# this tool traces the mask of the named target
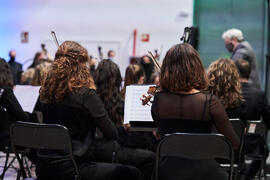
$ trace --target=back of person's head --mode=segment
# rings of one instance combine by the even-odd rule
[[[226,31],[222,34],[222,38],[225,39],[230,39],[235,38],[239,41],[243,41],[244,39],[244,37],[242,31],[238,29],[232,28],[234,29],[230,29]]]
[[[13,88],[14,84],[13,83],[13,79],[11,71],[8,64],[4,59],[0,58],[0,88]]]
[[[51,69],[46,76],[41,84],[42,84],[40,94],[40,98],[41,102],[46,103],[56,103],[61,101],[67,93],[72,92],[77,92],[83,87],[96,89],[95,88],[94,82],[86,65],[86,63],[88,60],[88,54],[87,50],[78,43],[73,41],[66,41],[61,44],[56,53],[54,62]]]
[[[113,121],[116,125],[121,126],[122,124],[123,117],[121,112],[119,114],[119,108],[121,110],[123,104],[123,100],[120,92],[120,88],[122,80],[119,68],[117,64],[110,60],[105,59],[101,61],[98,65],[97,70],[96,68],[95,83],[97,88],[97,92],[101,100],[102,100],[106,110],[107,110],[109,116]]]
[[[143,68],[139,65],[135,64],[132,64],[128,66],[125,73],[125,86],[127,86],[133,84],[141,84],[140,81],[141,78],[145,76]]]
[[[240,77],[244,79],[247,79],[248,81],[250,74],[251,70],[251,66],[250,66],[249,62],[243,59],[242,59],[235,61],[235,63],[239,71]]]
[[[119,68],[117,64],[110,60],[106,59],[107,60],[102,60],[98,65],[97,69],[96,70],[96,74],[95,83],[97,87],[97,89],[108,89],[115,88],[119,90],[120,90],[121,83],[122,81],[121,74]]]
[[[208,82],[206,73],[199,56],[198,52],[190,45],[186,43],[182,43],[184,44],[179,44],[175,45],[168,50],[166,54],[161,68],[160,83],[162,89],[171,91],[176,92],[182,91],[187,92],[193,89],[202,90],[207,88]]]
[[[215,61],[211,63],[208,69],[209,87],[208,89],[210,93],[211,93],[217,96],[223,104],[225,108],[233,108],[240,105],[243,101],[243,98],[241,92],[241,88],[238,70],[235,64],[232,60],[224,58]]]

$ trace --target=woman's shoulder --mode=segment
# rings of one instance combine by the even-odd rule
[[[90,95],[88,96],[97,95],[96,90],[91,88],[83,87],[79,89],[78,94],[85,96]]]

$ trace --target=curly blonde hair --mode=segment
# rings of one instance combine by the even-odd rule
[[[237,67],[233,61],[229,59],[219,59],[210,64],[210,65],[208,69],[209,87],[208,88],[209,92],[219,97],[220,101],[221,101],[225,108],[233,108],[239,106],[244,100],[242,95],[240,82],[239,77],[239,75]]]
[[[43,80],[41,84],[40,95],[40,99],[42,103],[57,103],[61,101],[67,93],[72,92],[78,92],[80,88],[84,87],[88,88],[95,89],[94,82],[86,65],[86,63],[88,60],[88,53],[86,49],[76,42],[70,41],[64,41],[58,49],[55,56],[55,59],[51,68],[47,75]]]

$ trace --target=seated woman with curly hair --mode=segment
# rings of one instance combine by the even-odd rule
[[[51,69],[42,83],[40,91],[40,100],[41,102],[40,109],[43,114],[44,123],[53,124],[60,124],[66,126],[69,131],[73,145],[73,151],[77,162],[82,179],[97,179],[101,180],[120,179],[139,179],[140,173],[138,169],[132,166],[117,164],[92,162],[96,140],[95,135],[96,128],[100,130],[103,134],[103,138],[109,141],[117,140],[117,131],[115,126],[109,118],[103,104],[96,93],[95,89],[95,85],[86,64],[88,57],[88,53],[86,49],[76,42],[70,41],[65,41],[58,49]],[[70,161],[66,161],[62,159],[57,160],[49,158],[41,158],[40,156],[36,168],[36,173],[39,179],[74,179],[74,170]],[[48,156],[60,156],[64,154],[57,151],[40,151],[40,154]],[[85,145],[86,139],[91,139],[87,141],[90,146],[84,154],[79,153],[83,147],[77,144]]]
[[[160,78],[161,91],[155,95],[151,110],[153,119],[157,125],[160,135],[165,136],[166,134],[178,132],[187,133],[212,133],[212,126],[214,125],[218,131],[231,141],[235,149],[237,149],[239,145],[239,140],[230,123],[223,106],[216,96],[203,92],[208,86],[208,79],[200,58],[198,52],[190,45],[186,43],[175,45],[168,50],[162,64]],[[159,179],[169,180],[178,179],[207,180],[223,180],[228,179],[226,172],[219,169],[219,166],[215,159],[193,160],[183,158],[171,157],[163,157],[161,160]]]
[[[246,110],[244,106],[244,100],[242,95],[239,72],[238,71],[237,67],[233,61],[229,59],[219,59],[210,64],[210,65],[208,69],[208,73],[209,83],[208,91],[213,94],[217,96],[223,105],[226,110],[227,114],[229,118],[239,118],[245,122]]]

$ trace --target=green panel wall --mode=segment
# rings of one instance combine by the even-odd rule
[[[204,63],[206,67],[213,61],[221,57],[230,57],[230,55],[225,48],[223,40],[221,36],[224,31],[231,28],[237,28],[242,30],[244,35],[245,39],[250,42],[256,54],[260,75],[262,87],[264,88],[265,74],[265,44],[266,33],[265,30],[266,4],[265,0],[194,0],[194,17],[193,24],[199,27],[199,31],[200,35],[199,40],[199,48],[198,50]]]

